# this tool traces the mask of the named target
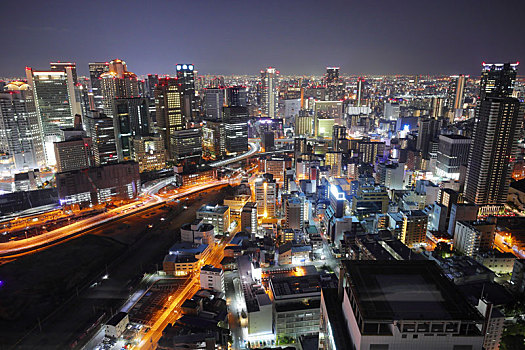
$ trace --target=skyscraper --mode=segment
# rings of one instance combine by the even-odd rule
[[[115,138],[113,119],[108,117],[101,113],[97,112],[93,112],[84,118],[87,135],[92,138],[93,151],[96,166],[118,162],[117,149]]]
[[[278,79],[279,73],[274,67],[269,67],[264,70],[261,70],[261,111],[263,116],[268,117],[273,119],[277,117],[278,99]]]
[[[516,143],[519,131],[517,126],[520,118],[520,101],[511,97],[513,82],[515,78],[517,65],[507,64],[484,65],[483,69],[480,96],[482,97],[477,106],[473,136],[473,140],[469,155],[465,187],[465,198],[471,203],[482,206],[492,206],[484,210],[490,212],[505,203],[511,178],[512,161],[516,148]]]
[[[339,72],[340,68],[338,67],[326,67],[326,71],[325,80],[327,91],[327,97],[329,101],[336,101],[340,100],[344,98],[344,88],[343,83],[339,76]]]
[[[61,134],[60,129],[72,127],[74,123],[74,114],[76,100],[74,95],[73,74],[73,69],[68,69],[65,71],[36,71],[29,67],[26,67],[26,73],[28,84],[32,87],[39,119],[42,129],[47,165],[55,165],[53,142],[61,141]]]
[[[183,114],[183,93],[181,85],[177,78],[161,78],[155,90],[155,95],[156,117],[158,130],[164,141],[166,150],[168,151],[168,158],[173,159],[174,155],[171,146],[171,137],[175,132],[186,128],[186,119]]]
[[[95,165],[91,138],[87,137],[76,137],[71,139],[64,141],[54,143],[54,147],[55,151],[57,172],[61,172],[84,169]]]
[[[89,70],[91,86],[90,99],[91,110],[103,111],[103,100],[101,84],[101,75],[109,71],[109,62],[94,62],[89,64]]]
[[[4,92],[0,92],[0,153],[7,153],[12,159],[14,170],[19,171],[26,169],[32,169],[45,166],[45,156],[42,141],[42,135],[35,106],[32,92],[28,90],[29,86],[21,82],[7,84],[8,91]]]
[[[204,94],[204,104],[205,114],[206,120],[215,121],[222,121],[223,114],[223,110],[222,110],[225,105],[225,91],[224,87],[220,87],[216,88],[206,88]]]
[[[139,90],[137,77],[134,73],[127,71],[127,66],[125,62],[119,59],[113,59],[109,64],[109,68],[108,72],[103,73],[100,75],[101,81],[101,90],[103,98],[103,105],[104,113],[109,117],[113,117],[114,109],[114,103],[116,98],[139,97]]]
[[[226,103],[228,106],[237,107],[246,107],[247,105],[247,88],[244,86],[231,86],[226,88]]]
[[[134,97],[132,98],[119,98],[115,99],[113,117],[115,133],[115,138],[117,145],[117,152],[119,161],[132,160],[132,138],[138,136],[145,136],[149,134],[149,127],[150,123],[149,118],[149,104],[147,99],[142,97]]]
[[[193,120],[198,116],[199,110],[198,112],[197,98],[195,92],[195,72],[193,64],[177,64],[176,69],[177,77],[183,93],[183,114],[187,121]]]

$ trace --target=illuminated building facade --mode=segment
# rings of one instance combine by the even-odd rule
[[[4,92],[0,92],[0,153],[4,153],[10,155],[13,170],[21,171],[25,169],[33,169],[45,166],[45,157],[40,126],[32,92],[26,88],[30,87],[24,83],[12,83],[7,85],[8,91]]]
[[[492,211],[506,202],[511,178],[513,158],[516,152],[519,129],[518,124],[521,117],[519,100],[511,97],[513,80],[516,75],[516,65],[507,64],[501,65],[487,65],[483,67],[481,89],[480,93],[481,97],[476,110],[475,124],[472,145],[470,150],[465,183],[465,198],[470,202],[477,205],[485,206]]]
[[[261,108],[262,116],[267,117],[273,119],[277,117],[278,99],[278,79],[279,73],[274,67],[269,67],[264,70],[261,70]]]
[[[174,159],[174,154],[170,143],[172,136],[175,132],[186,128],[186,120],[183,114],[183,90],[177,78],[161,78],[155,90],[155,103],[157,126],[159,133],[162,135],[168,155],[169,159]]]
[[[124,98],[139,97],[139,89],[137,77],[134,73],[127,71],[127,66],[125,62],[119,59],[113,59],[109,64],[108,71],[100,75],[100,79],[101,91],[103,99],[103,108],[104,112],[107,116],[112,118],[114,116],[115,108],[115,99],[120,98]]]
[[[193,64],[176,64],[176,70],[177,78],[179,81],[183,95],[183,107],[182,111],[185,118],[188,121],[194,120],[198,116],[199,112],[197,102],[197,97],[195,93],[195,72]]]
[[[109,62],[93,62],[89,64],[89,71],[91,87],[90,98],[90,106],[92,110],[103,111],[104,107],[103,101],[101,81],[101,75],[109,71]]]
[[[278,185],[271,174],[264,174],[263,177],[256,178],[254,189],[255,187],[255,198],[257,205],[257,216],[265,218],[271,218],[275,217],[277,210],[278,189]]]
[[[84,118],[84,121],[88,137],[91,137],[92,141],[94,156],[96,165],[104,165],[118,162],[117,149],[115,138],[114,126],[113,119],[108,117],[101,113],[94,112]]]
[[[139,172],[146,172],[160,170],[165,168],[167,159],[167,152],[164,147],[164,143],[160,135],[153,135],[149,136],[139,136],[133,138],[133,158],[139,165]]]
[[[118,98],[114,100],[114,106],[113,118],[115,134],[115,138],[117,146],[117,153],[119,161],[126,161],[132,159],[132,138],[134,137],[148,135],[150,130],[149,103],[146,98],[138,97],[133,97],[131,98]]]
[[[64,141],[54,143],[54,146],[56,161],[57,172],[62,172],[82,169],[95,166],[95,163],[91,138],[87,137],[77,137],[79,138],[74,138]]]

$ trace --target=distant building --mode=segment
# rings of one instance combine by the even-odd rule
[[[114,129],[113,120],[103,114],[96,112],[85,117],[84,121],[88,137],[92,138],[93,151],[96,165],[104,165],[118,162],[117,148],[116,143]]]
[[[193,128],[173,132],[171,136],[171,153],[174,159],[177,163],[186,165],[199,163],[202,155],[202,134],[200,128]]]
[[[255,198],[257,205],[257,212],[258,216],[267,217],[271,218],[275,217],[277,210],[278,185],[271,174],[265,174],[264,176],[256,179],[255,184]]]
[[[471,139],[460,135],[439,135],[439,147],[437,155],[436,175],[438,176],[456,180],[459,180],[460,172],[460,165],[466,165],[468,158],[468,154],[470,147]]]
[[[241,230],[248,232],[253,236],[257,233],[257,202],[247,202],[243,208],[241,214]]]
[[[139,165],[139,171],[142,172],[161,170],[166,167],[167,156],[167,152],[164,147],[164,143],[160,135],[153,135],[149,136],[142,136],[134,137],[132,141],[133,148],[133,158]]]
[[[285,204],[285,224],[287,228],[294,229],[298,229],[303,230],[305,220],[304,205],[303,201],[298,197],[291,197],[286,199]]]

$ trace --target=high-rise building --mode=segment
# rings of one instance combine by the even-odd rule
[[[237,155],[248,151],[248,109],[245,107],[223,107],[223,121],[224,133],[225,151],[227,155]]]
[[[59,142],[54,143],[57,172],[63,172],[84,169],[90,167],[95,166],[94,156],[91,137],[75,137],[74,138]]]
[[[490,68],[484,67],[480,94],[482,97],[477,106],[473,139],[469,155],[465,186],[465,198],[471,203],[482,206],[490,206],[494,210],[505,203],[511,178],[512,162],[516,149],[519,130],[518,125],[521,116],[519,100],[511,97],[512,91],[512,80],[516,73],[516,65],[507,64],[501,65],[491,65]]]
[[[327,99],[330,101],[336,101],[340,100],[344,98],[344,86],[342,81],[339,76],[339,72],[340,68],[338,67],[326,67],[325,81],[327,93]]]
[[[159,78],[157,74],[148,74],[147,79],[147,83],[146,96],[149,98],[154,98],[154,93],[155,89],[159,82]]]
[[[109,62],[94,62],[89,64],[89,70],[91,87],[90,98],[90,104],[91,110],[96,110],[102,112],[104,108],[102,92],[101,81],[101,75],[109,71]]]
[[[203,158],[211,160],[215,160],[223,158],[226,152],[225,139],[225,135],[224,124],[221,122],[206,121],[205,125],[202,127],[202,131],[203,137],[202,136]]]
[[[160,135],[152,135],[148,136],[143,136],[133,137],[133,158],[139,165],[139,172],[144,172],[160,170],[165,167],[167,158],[167,152],[164,147],[164,143]]]
[[[262,116],[268,117],[273,119],[277,117],[278,99],[278,81],[279,73],[274,67],[269,67],[264,70],[261,70],[261,108]]]
[[[431,112],[430,116],[435,119],[439,119],[438,118],[443,116],[443,112],[444,100],[442,97],[433,97],[432,100],[431,108]]]
[[[274,218],[277,210],[278,185],[271,174],[264,174],[263,176],[256,179],[255,182],[255,197],[257,205],[257,215],[266,218]]]
[[[312,135],[313,127],[313,117],[310,115],[304,110],[300,110],[298,115],[295,120],[295,129],[294,131],[296,136],[310,136]]]
[[[109,117],[113,118],[115,109],[114,105],[117,98],[124,98],[139,97],[139,89],[137,77],[134,73],[128,71],[126,63],[119,59],[110,60],[108,71],[100,75],[101,91],[103,98],[103,109],[105,114]]]
[[[186,128],[186,119],[183,114],[183,90],[177,78],[161,78],[155,90],[155,95],[156,117],[158,130],[164,141],[166,150],[168,151],[168,159],[174,159],[173,151],[170,145],[172,136],[175,132]]]
[[[118,162],[117,148],[114,129],[113,119],[108,117],[101,113],[97,112],[93,112],[84,118],[84,121],[88,137],[92,139],[93,150],[96,166],[104,165]]]
[[[421,151],[423,159],[428,159],[429,157],[430,145],[431,141],[435,139],[439,132],[440,123],[437,119],[431,118],[419,118],[418,134],[416,148],[417,150]]]
[[[386,101],[385,100],[384,107],[384,118],[387,120],[398,120],[398,119],[400,115],[400,106],[398,102]]]
[[[464,93],[466,82],[469,77],[462,74],[458,75],[450,76],[450,83],[449,88],[447,93],[448,95],[447,100],[449,108],[453,110],[462,109],[464,101]]]
[[[336,125],[335,124],[333,128],[332,141],[332,149],[337,152],[347,152],[349,144],[347,136],[347,130],[345,126]]]
[[[42,134],[34,101],[33,95],[27,84],[21,82],[8,84],[6,92],[0,92],[0,153],[8,154],[12,158],[13,170],[20,171],[44,167],[45,165],[45,156],[42,139]]]
[[[195,93],[195,72],[193,64],[177,64],[176,69],[177,77],[181,86],[182,91],[183,95],[183,114],[187,121],[193,120],[197,117],[199,113],[197,101],[197,97]]]
[[[247,88],[244,86],[230,86],[232,87],[227,87],[226,92],[226,103],[228,106],[235,107],[247,107]]]
[[[285,220],[286,228],[293,229],[298,229],[302,230],[304,226],[305,216],[304,209],[304,205],[299,197],[291,197],[286,199],[285,204]]]
[[[247,202],[244,206],[241,213],[241,230],[250,233],[253,237],[257,231],[257,202]]]
[[[50,67],[51,71],[60,71],[66,73],[68,81],[68,86],[69,94],[71,97],[71,106],[73,115],[83,115],[82,104],[82,92],[81,90],[82,86],[78,82],[76,67],[76,63],[70,62],[51,62]]]
[[[460,172],[460,165],[467,165],[469,151],[471,142],[471,139],[460,135],[439,135],[439,146],[437,156],[437,161],[435,174],[438,176],[456,180],[459,180]]]
[[[318,137],[331,138],[333,130],[334,124],[341,124],[342,119],[343,107],[343,101],[314,101],[314,136]]]
[[[413,211],[401,212],[403,221],[400,238],[401,242],[410,247],[426,243],[426,236],[428,220],[428,215],[420,210],[411,210]]]
[[[202,130],[199,128],[190,128],[192,129],[187,129],[176,131],[171,135],[171,145],[170,143],[174,161],[180,164],[187,165],[198,163],[202,155]]]
[[[132,137],[149,135],[149,127],[150,123],[149,112],[149,104],[147,99],[142,97],[132,97],[130,98],[116,98],[113,105],[114,110],[113,117],[116,145],[117,143],[117,153],[119,161],[126,161],[132,159]]]
[[[483,62],[480,84],[480,91],[479,96],[481,100],[490,94],[494,94],[498,96],[503,96],[508,97],[512,96],[517,73],[517,68],[520,63],[502,63],[490,64]]]
[[[223,115],[223,108],[225,105],[225,87],[220,87],[218,88],[206,88],[204,92],[204,104],[205,114],[206,120],[215,121],[222,121]]]
[[[61,140],[61,129],[73,127],[74,121],[74,110],[77,110],[75,95],[75,87],[73,84],[73,72],[71,68],[64,71],[36,71],[26,66],[26,75],[33,92],[38,115],[42,130],[47,165],[55,165],[53,143]]]
[[[457,221],[454,236],[454,248],[465,255],[474,257],[477,253],[491,251],[493,248],[494,238],[495,222],[489,221]]]

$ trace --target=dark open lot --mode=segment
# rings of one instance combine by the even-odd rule
[[[118,309],[138,284],[144,272],[151,272],[162,266],[162,260],[168,249],[178,237],[178,228],[184,223],[194,219],[196,209],[205,203],[219,201],[229,192],[227,188],[209,190],[189,197],[186,202],[172,203],[130,216],[93,230],[88,234],[37,253],[25,256],[0,266],[0,280],[4,281],[0,289],[0,349],[44,349],[71,348],[73,344],[82,344],[89,336],[85,331],[98,320],[103,321]],[[108,279],[100,278],[106,274],[110,275]],[[148,228],[148,224],[153,224],[153,228]],[[187,205],[188,209],[184,210],[183,205]]]

